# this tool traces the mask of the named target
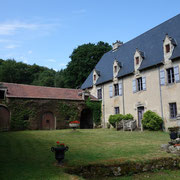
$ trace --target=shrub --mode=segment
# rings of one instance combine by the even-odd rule
[[[162,119],[159,115],[154,112],[153,112],[149,110],[150,111],[145,112],[143,116],[142,122],[143,126],[145,129],[154,130],[160,130],[162,127],[163,120]]]
[[[133,120],[134,118],[132,114],[127,114],[125,115],[124,115],[123,119],[126,120]]]
[[[115,115],[110,115],[109,119],[109,123],[115,128],[116,127],[116,123],[122,120],[123,119],[123,115],[121,114],[117,114]]]

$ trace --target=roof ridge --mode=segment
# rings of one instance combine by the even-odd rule
[[[67,88],[53,87],[42,86],[36,85],[20,84],[16,83],[2,82],[0,82],[1,83],[12,84],[17,85],[30,86],[38,87],[47,88],[61,89],[73,90],[77,90],[77,91],[82,89],[77,89]]]

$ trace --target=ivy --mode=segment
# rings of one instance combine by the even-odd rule
[[[101,123],[101,102],[97,101],[99,102],[95,101],[91,101],[89,97],[88,100],[85,102],[87,107],[92,111],[93,117],[93,121],[95,124],[96,125],[100,125]]]
[[[58,106],[59,112],[60,110],[62,114],[65,118],[66,119],[70,120],[68,121],[73,121],[78,120],[78,116],[79,112],[78,114],[79,111],[77,107],[77,106],[70,104],[72,105],[66,104],[68,103],[59,102],[59,108]]]
[[[23,130],[28,128],[30,124],[30,118],[36,117],[35,116],[36,114],[35,107],[30,107],[32,106],[28,105],[29,101],[18,101],[20,102],[11,103],[9,106],[11,110],[11,129],[14,130]]]

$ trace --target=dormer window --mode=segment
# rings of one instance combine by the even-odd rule
[[[0,90],[0,99],[3,100],[5,99],[5,91],[4,90]]]
[[[168,44],[165,46],[166,52],[167,53],[171,52],[170,51],[170,44]]]
[[[136,57],[136,65],[139,65],[139,57]]]
[[[169,34],[166,34],[165,39],[163,41],[163,46],[164,56],[164,60],[165,62],[169,62],[170,59],[171,61],[171,57],[173,53],[174,48],[177,46],[176,40],[169,36],[167,35]]]
[[[119,62],[115,59],[113,65],[113,78],[117,78],[118,72],[119,72],[121,67],[121,63]]]
[[[117,73],[117,66],[114,66],[114,72]]]
[[[143,60],[145,59],[144,52],[140,51],[141,50],[136,49],[134,56],[134,66],[135,72],[137,72]]]
[[[94,75],[94,81],[96,81],[96,75]]]
[[[95,85],[97,81],[100,76],[100,71],[99,71],[95,69],[94,68],[93,74],[93,78],[92,76],[93,80],[93,84]]]

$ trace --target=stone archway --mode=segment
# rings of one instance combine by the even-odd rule
[[[55,129],[55,118],[52,112],[45,112],[42,117],[42,129],[45,130],[50,130]]]
[[[93,122],[92,111],[89,109],[83,109],[81,113],[80,126],[81,129],[92,129],[93,127]]]
[[[0,131],[8,131],[10,127],[10,113],[7,107],[0,105]]]

